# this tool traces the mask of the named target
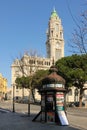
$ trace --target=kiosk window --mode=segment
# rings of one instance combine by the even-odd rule
[[[54,102],[53,95],[47,95],[46,106],[46,110],[49,111],[53,111],[54,106]]]

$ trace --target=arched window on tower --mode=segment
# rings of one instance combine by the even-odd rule
[[[51,32],[51,36],[53,37],[53,29]]]
[[[60,32],[60,38],[64,37],[63,36],[62,32]]]

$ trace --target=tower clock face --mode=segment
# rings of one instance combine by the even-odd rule
[[[56,46],[57,49],[61,47],[59,41],[58,43],[57,41]]]

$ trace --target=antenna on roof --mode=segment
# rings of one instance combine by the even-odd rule
[[[56,10],[55,9],[55,5],[53,8],[54,13]]]

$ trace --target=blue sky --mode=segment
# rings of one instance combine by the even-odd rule
[[[64,31],[65,49],[65,56],[70,55],[71,55],[68,48],[68,42],[71,38],[74,27],[75,29],[75,24],[69,12],[67,4],[68,6],[68,3],[74,17],[79,17],[82,11],[84,11],[86,8],[86,4],[85,6],[87,0],[0,0],[0,73],[8,80],[8,84],[10,87],[11,81],[11,65],[14,59],[18,57],[26,51],[32,50],[36,50],[41,56],[46,56],[46,48],[45,44],[46,40],[46,32],[48,25],[49,18],[54,7],[55,7],[56,10],[60,18],[61,18]]]

